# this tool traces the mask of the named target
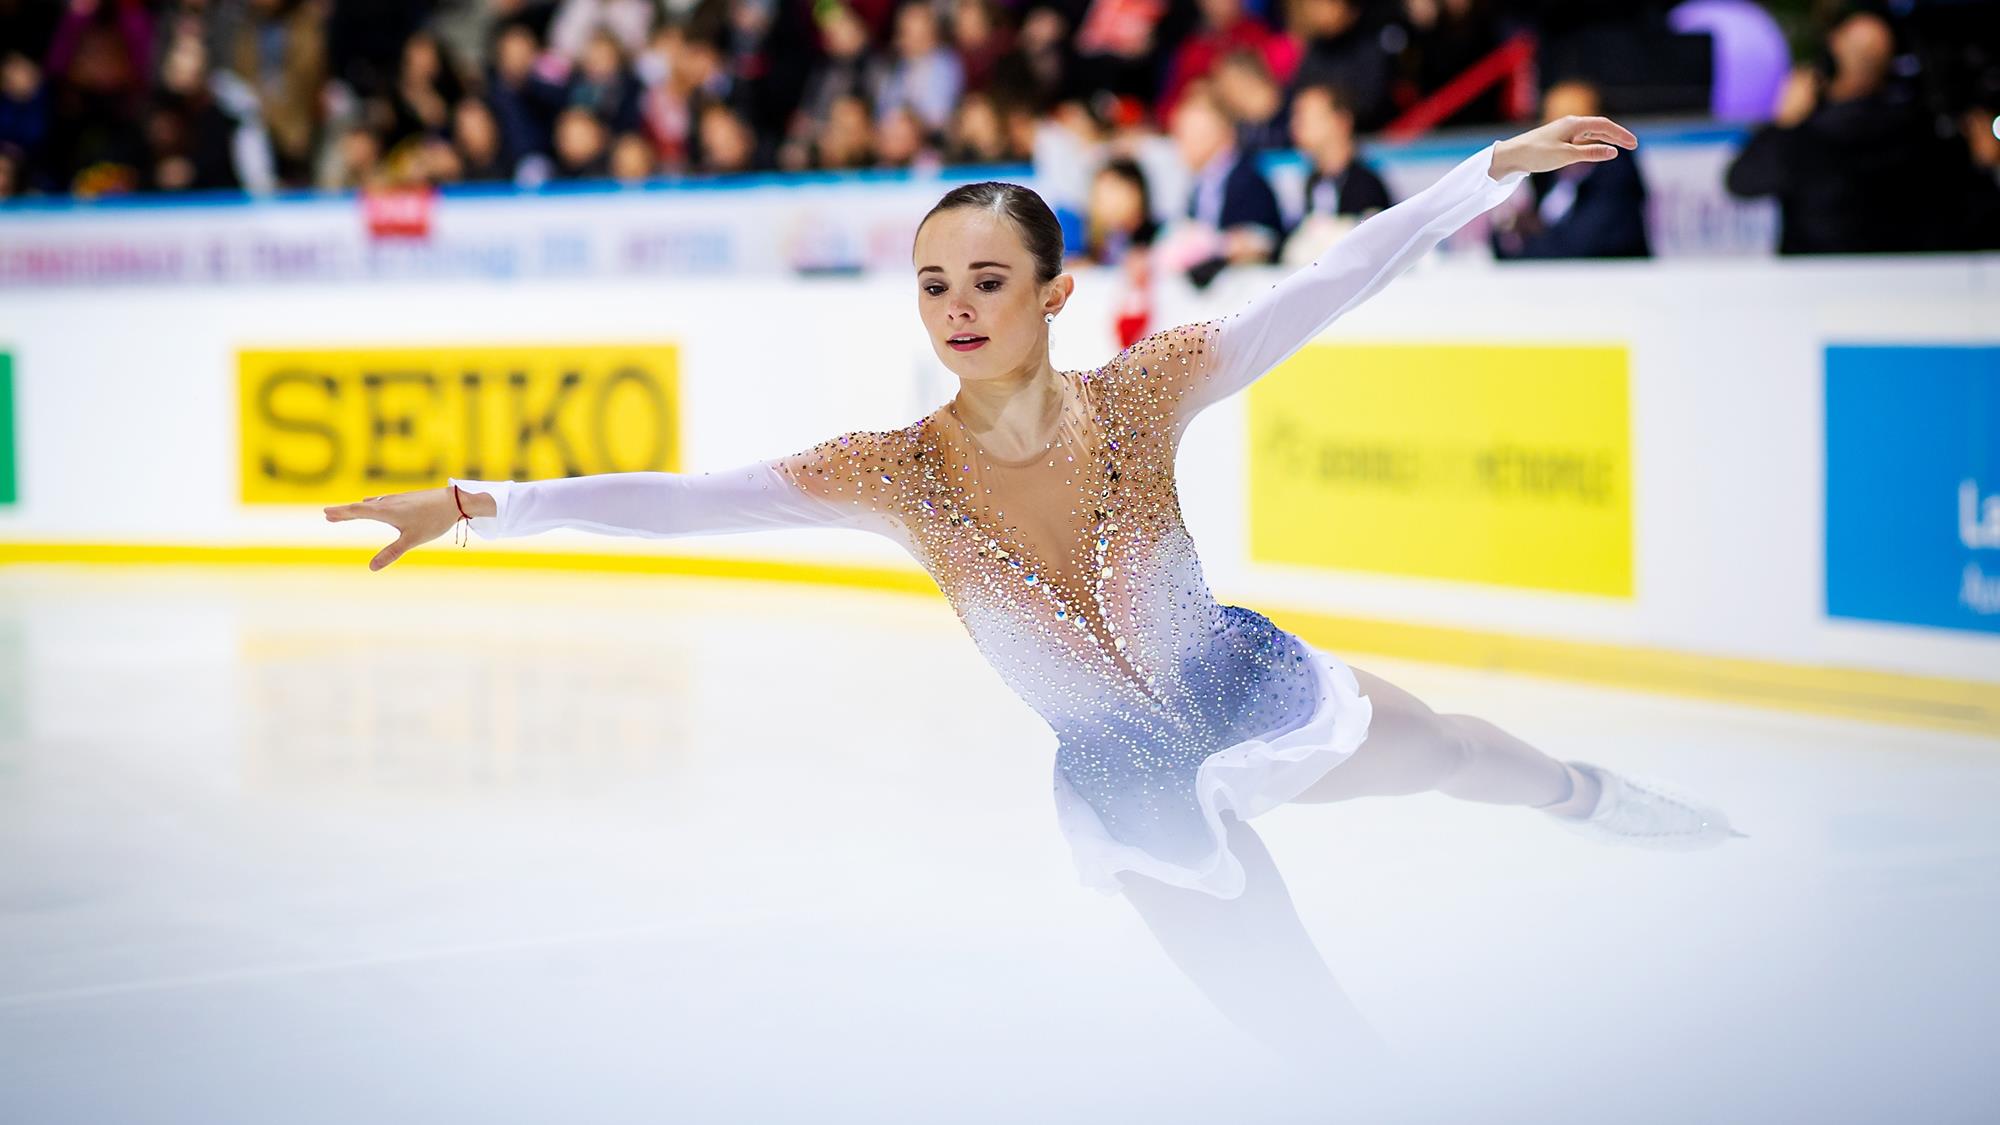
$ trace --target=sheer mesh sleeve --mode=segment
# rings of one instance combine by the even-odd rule
[[[611,535],[666,538],[809,526],[853,527],[881,532],[894,530],[882,510],[856,478],[857,465],[841,452],[875,435],[841,435],[799,453],[706,473],[618,472],[527,482],[448,478],[463,490],[493,496],[497,514],[470,519],[472,530],[486,540],[522,536],[558,528],[571,528]]]
[[[1177,390],[1177,420],[1182,426],[1200,410],[1244,388],[1311,340],[1339,317],[1373,295],[1451,233],[1510,196],[1527,173],[1515,171],[1496,181],[1489,175],[1495,146],[1489,145],[1461,162],[1425,190],[1364,220],[1327,252],[1250,300],[1240,311],[1198,325],[1169,329],[1133,346],[1187,353],[1189,329],[1204,329],[1199,361],[1163,365],[1168,378],[1185,380]]]

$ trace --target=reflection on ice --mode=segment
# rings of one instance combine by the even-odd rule
[[[1049,800],[1049,733],[978,661],[944,604],[926,599],[634,576],[16,567],[0,580],[0,1073],[0,1117],[10,1121],[684,1120],[689,1121],[1290,1121],[1625,1120],[1977,1121],[2000,1116],[1988,1058],[1998,1025],[2000,748],[1988,741],[1352,657],[1427,703],[1478,716],[1556,758],[1669,781],[1724,809],[1751,836],[1690,853],[1590,845],[1528,808],[1423,792],[1283,806],[1253,820],[1298,929],[1211,934],[1211,949],[1162,946],[1146,913],[1078,885]],[[1386,1051],[1333,1043],[1302,1067],[1244,1031],[1178,961],[1195,954],[1234,974],[1276,1022],[1351,1008]],[[1311,949],[1324,977],[1287,975],[1268,942]]]

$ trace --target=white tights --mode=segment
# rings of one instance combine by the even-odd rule
[[[1360,1016],[1314,947],[1274,863],[1254,829],[1224,812],[1229,847],[1246,869],[1244,894],[1228,900],[1125,872],[1125,894],[1171,959],[1227,1018],[1279,1054],[1322,1066],[1337,1058],[1361,1068],[1385,1058],[1386,1046]],[[1415,696],[1357,667],[1356,678],[1373,711],[1367,738],[1355,752],[1294,801],[1310,803],[1435,791],[1465,800],[1536,807],[1560,814],[1579,815],[1596,801],[1596,781],[1477,716],[1436,713]]]
[[[1567,764],[1549,756],[1484,719],[1465,714],[1439,714],[1410,693],[1367,671],[1353,668],[1362,693],[1371,701],[1372,715],[1366,739],[1353,754],[1293,801],[1300,803],[1319,803],[1373,795],[1410,795],[1434,790],[1459,799],[1488,803],[1547,807],[1558,813],[1569,812],[1570,798],[1594,797],[1595,782]]]

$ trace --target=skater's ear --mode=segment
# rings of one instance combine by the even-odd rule
[[[1051,315],[1059,315],[1074,292],[1075,278],[1073,274],[1064,271],[1046,284],[1043,302],[1044,313]]]

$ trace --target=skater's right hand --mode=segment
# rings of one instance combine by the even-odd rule
[[[451,489],[447,486],[371,497],[354,503],[324,507],[326,520],[336,522],[359,518],[376,520],[390,525],[399,531],[397,539],[377,553],[369,563],[369,570],[377,571],[395,561],[411,548],[441,536],[461,517]],[[494,502],[490,496],[461,489],[458,496],[468,514],[492,516]]]

